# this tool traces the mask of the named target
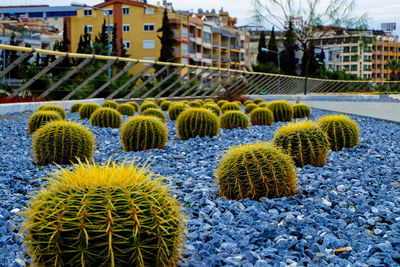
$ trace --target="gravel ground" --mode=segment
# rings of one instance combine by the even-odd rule
[[[115,159],[121,160],[135,156],[137,160],[151,159],[153,172],[172,178],[167,180],[189,216],[188,226],[189,230],[184,256],[178,264],[182,266],[282,266],[313,265],[392,266],[400,264],[400,187],[394,189],[395,181],[400,179],[400,126],[373,119],[351,116],[360,126],[362,132],[360,146],[338,152],[330,152],[327,163],[322,169],[309,166],[297,169],[299,181],[299,194],[289,198],[232,201],[217,196],[217,188],[213,176],[216,164],[221,154],[230,146],[272,139],[274,131],[282,123],[276,123],[271,126],[257,126],[242,130],[221,130],[219,137],[207,138],[198,138],[182,141],[178,139],[175,128],[175,122],[168,121],[169,140],[165,149],[157,149],[144,152],[123,152],[119,138],[119,130],[90,127],[88,119],[82,122],[95,133],[97,142],[95,156],[96,162],[104,162],[111,156]],[[32,163],[31,138],[27,133],[27,123],[30,113],[0,116],[0,266],[22,266],[29,263],[29,258],[25,256],[20,236],[18,236],[19,220],[16,215],[27,203],[29,196],[44,181],[38,180],[56,166],[37,167]],[[313,109],[313,118],[333,113]],[[350,246],[352,251],[337,253],[333,250]],[[68,120],[78,120],[77,114],[68,114]]]

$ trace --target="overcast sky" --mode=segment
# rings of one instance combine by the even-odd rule
[[[251,22],[250,18],[252,14],[251,10],[252,10],[251,0],[171,0],[167,2],[172,2],[175,9],[180,9],[197,11],[198,7],[204,10],[210,10],[213,8],[218,11],[222,6],[226,10],[233,16],[238,18],[238,25],[250,24]],[[356,0],[357,2],[356,15],[360,15],[367,12],[370,19],[369,26],[376,29],[380,29],[380,23],[387,22],[397,22],[397,28],[400,28],[400,0]],[[7,4],[18,5],[30,5],[47,4],[54,5],[48,0],[13,0],[7,2]],[[103,2],[98,0],[85,0],[83,1],[75,0],[75,2],[83,2],[89,5],[94,5]],[[68,5],[74,1],[68,0],[56,0],[57,5]],[[158,0],[147,0],[151,4],[156,4]],[[6,0],[0,0],[0,5],[6,4]],[[400,31],[398,29],[395,34],[399,35]],[[322,2],[326,2],[329,0],[322,0]]]

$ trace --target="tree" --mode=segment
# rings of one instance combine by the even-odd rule
[[[352,15],[355,7],[355,0],[328,0],[324,1],[318,0],[309,0],[305,3],[301,0],[252,0],[254,7],[254,18],[260,24],[266,22],[275,26],[279,30],[283,30],[286,23],[293,21],[294,19],[298,20],[300,25],[296,27],[294,31],[297,41],[300,45],[300,49],[305,53],[311,52],[310,45],[315,46],[314,41],[323,36],[327,31],[320,31],[322,24],[328,25],[343,26],[355,29],[361,29],[365,28],[367,19],[366,15],[357,18]],[[305,80],[304,85],[304,94],[307,94],[307,85],[312,56],[306,58],[304,69]],[[281,14],[277,14],[276,10],[280,10]]]
[[[281,52],[280,53],[280,57],[281,69],[285,74],[290,75],[297,75],[297,72],[296,72],[298,60],[295,56],[295,54],[298,49],[296,38],[294,32],[293,22],[291,20],[287,29],[285,33],[285,38],[283,42],[285,49]]]
[[[271,62],[275,64],[276,67],[278,64],[278,54],[270,51],[274,51],[278,52],[278,48],[277,46],[275,34],[274,28],[273,26],[271,33],[268,45],[268,50],[269,50],[266,55],[266,58],[267,62]]]
[[[386,67],[391,71],[390,76],[390,80],[393,81],[397,81],[398,79],[398,73],[400,69],[400,61],[399,61],[395,59],[391,59],[386,63]]]
[[[106,20],[104,19],[101,30],[95,38],[96,48],[96,54],[105,55],[109,54],[108,53],[108,28],[106,25]]]
[[[174,62],[178,59],[173,56],[174,49],[173,47],[177,42],[174,38],[174,34],[171,28],[171,25],[169,21],[167,9],[164,9],[162,27],[157,30],[157,32],[162,32],[162,37],[158,36],[161,42],[161,45],[160,56],[157,61],[168,62]],[[167,73],[163,73],[159,76],[161,80],[167,76]],[[162,66],[157,65],[155,70],[159,70]],[[169,68],[170,71],[173,68]]]
[[[304,76],[315,77],[317,76],[317,72],[319,68],[319,65],[316,59],[315,54],[315,49],[313,44],[312,43],[304,53],[303,51],[302,64],[301,75]],[[308,65],[308,69],[306,69],[307,67]]]
[[[112,35],[112,41],[111,43],[112,51],[111,55],[116,56],[120,55],[119,54],[117,42],[117,23],[114,23],[114,25]]]
[[[267,62],[266,52],[262,50],[262,48],[266,48],[266,44],[265,33],[264,31],[261,31],[259,41],[258,47],[258,51],[257,60],[258,64],[266,64]]]

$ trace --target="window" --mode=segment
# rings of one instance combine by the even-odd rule
[[[123,41],[123,46],[124,44],[125,49],[129,49],[130,47],[130,41]]]
[[[187,65],[188,63],[188,58],[182,58],[182,64],[183,64]]]
[[[194,42],[190,42],[190,53],[193,53],[191,54],[195,53],[195,43]]]
[[[187,27],[183,27],[182,30],[182,37],[184,38],[188,38],[188,28]]]
[[[346,46],[347,47],[343,47],[343,52],[345,53],[349,53],[350,51],[350,47]]]
[[[155,41],[153,40],[143,40],[143,48],[146,49],[154,49],[155,47]]]
[[[363,65],[363,67],[364,71],[368,71],[369,70],[369,66],[367,65]]]
[[[343,65],[343,69],[347,70],[348,72],[349,68],[349,65]]]
[[[358,68],[357,67],[359,66],[355,65],[351,65],[351,71],[357,71]]]
[[[348,56],[343,56],[343,62],[349,62],[350,61],[350,57]]]
[[[108,13],[108,15],[113,15],[113,9],[103,9],[103,12],[106,17]]]
[[[182,43],[182,51],[183,55],[188,55],[188,44],[184,43]]]
[[[84,9],[84,16],[92,16],[92,9]]]
[[[369,77],[368,76],[367,74],[363,74],[364,81],[365,80]]]
[[[358,52],[358,46],[352,46],[351,48],[351,52]]]
[[[125,15],[129,15],[130,13],[130,8],[128,7],[123,7],[122,10],[122,14]]]
[[[143,60],[155,61],[155,58],[153,57],[144,57]],[[142,64],[146,66],[149,65],[151,65],[147,63]]]
[[[206,43],[211,43],[211,33],[205,32],[204,31],[203,37],[203,41]]]
[[[154,31],[154,24],[144,24],[144,27],[143,28],[145,32],[150,32]]]
[[[358,61],[358,56],[357,55],[353,55],[352,57],[351,55],[351,61],[354,62]]]
[[[151,8],[145,8],[145,13],[146,15],[150,15],[154,14],[154,10]]]
[[[123,32],[129,32],[130,30],[130,25],[128,24],[123,24]]]
[[[91,25],[85,25],[84,28],[84,32],[87,33],[93,33],[93,26]]]

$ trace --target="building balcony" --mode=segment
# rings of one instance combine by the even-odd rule
[[[212,55],[210,54],[203,54],[203,58],[207,59],[211,59],[212,57]]]
[[[201,59],[202,57],[202,53],[200,52],[196,52],[195,56],[196,54],[196,58]]]
[[[200,37],[196,37],[195,40],[196,43],[200,45],[202,44],[202,38]]]

